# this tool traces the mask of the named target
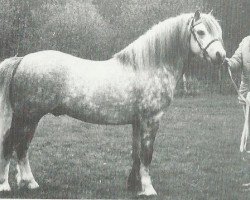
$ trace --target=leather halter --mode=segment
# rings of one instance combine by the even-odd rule
[[[217,41],[221,41],[217,38],[216,38],[212,40],[204,47],[202,45],[200,41],[194,31],[194,27],[202,23],[201,21],[195,24],[194,22],[194,18],[192,18],[192,20],[190,30],[191,33],[189,39],[189,45],[191,40],[191,35],[193,35],[194,39],[195,40],[202,51],[204,59],[205,57],[206,59],[206,56],[210,57],[207,51],[207,50],[211,44]]]

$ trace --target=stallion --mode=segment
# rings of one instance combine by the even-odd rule
[[[35,180],[30,167],[28,155],[28,149],[39,121],[46,113],[51,113],[56,116],[65,115],[90,123],[112,125],[120,125],[131,124],[133,129],[132,134],[132,155],[133,163],[127,184],[128,189],[133,190],[139,195],[156,195],[149,173],[149,168],[152,158],[154,142],[161,118],[165,110],[170,104],[173,98],[177,81],[182,75],[185,68],[184,64],[194,55],[217,64],[222,63],[226,54],[223,46],[222,31],[218,22],[211,14],[207,14],[197,11],[193,13],[188,13],[167,19],[154,26],[132,43],[109,59],[104,61],[87,60],[57,51],[48,50],[32,53],[22,57],[14,57],[4,60],[0,65],[0,187],[0,191],[10,191],[10,186],[8,180],[9,166],[13,153],[16,152],[17,158],[17,183],[19,187],[25,186],[30,189],[38,188],[39,184]]]

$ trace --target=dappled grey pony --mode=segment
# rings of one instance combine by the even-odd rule
[[[27,151],[39,121],[47,112],[56,115],[67,115],[86,122],[101,124],[120,125],[131,124],[133,128],[132,152],[133,164],[127,183],[128,188],[136,191],[140,195],[155,195],[156,192],[152,185],[149,173],[149,166],[152,159],[153,145],[163,111],[172,101],[177,80],[182,74],[184,68],[183,64],[193,55],[197,55],[203,58],[216,63],[222,62],[225,56],[225,51],[222,44],[222,31],[216,19],[210,14],[202,14],[198,11],[194,14],[184,14],[165,20],[152,28],[134,42],[108,60],[102,61],[95,61],[78,58],[71,55],[56,51],[43,51],[29,54],[21,58],[15,57],[4,60],[0,65],[0,191],[10,191],[8,178],[10,159],[15,150],[18,159],[16,180],[19,187],[25,186],[31,189],[39,187],[32,174]]]

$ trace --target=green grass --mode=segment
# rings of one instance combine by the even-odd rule
[[[247,163],[242,161],[239,151],[240,138],[243,125],[242,109],[235,96],[211,96],[205,97],[176,99],[167,111],[162,121],[160,129],[155,142],[155,149],[151,169],[153,184],[159,195],[154,199],[246,199],[250,196],[250,192],[243,192],[240,186],[243,180]],[[108,198],[116,199],[135,198],[134,194],[126,191],[126,181],[132,164],[131,155],[131,126],[104,126],[88,124],[66,117],[56,117],[49,115],[41,120],[30,149],[30,161],[34,176],[40,185],[39,189],[34,191],[18,190],[14,178],[16,172],[14,167],[15,163],[13,161],[10,170],[10,183],[13,190],[9,193],[1,194],[1,197],[10,198]]]

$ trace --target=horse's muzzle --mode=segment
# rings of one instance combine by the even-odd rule
[[[224,62],[226,55],[225,53],[222,53],[218,51],[217,53],[216,51],[216,58],[215,63],[218,64],[222,64]]]

